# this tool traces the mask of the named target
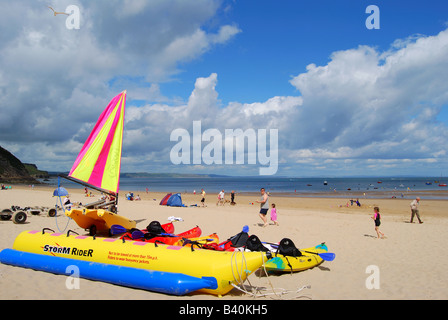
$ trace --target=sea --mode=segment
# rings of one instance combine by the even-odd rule
[[[202,188],[209,194],[218,193],[222,190],[229,194],[233,189],[236,193],[257,193],[262,187],[272,195],[317,197],[321,196],[346,198],[346,197],[363,195],[371,198],[387,196],[401,198],[414,198],[416,192],[424,192],[424,199],[448,199],[448,187],[440,187],[439,184],[447,182],[437,177],[359,177],[329,178],[305,178],[265,176],[247,177],[239,177],[223,176],[211,177],[205,176],[203,177],[183,177],[135,178],[121,177],[120,182],[120,189],[137,193],[149,192],[191,193],[200,193]],[[83,186],[61,178],[61,185],[73,188],[85,188]],[[57,187],[57,178],[52,178],[44,183]]]

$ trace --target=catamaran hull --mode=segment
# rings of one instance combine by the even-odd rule
[[[114,225],[119,225],[127,229],[131,229],[136,227],[136,222],[127,218],[103,209],[87,209],[84,208],[80,209],[73,209],[70,211],[66,211],[66,216],[72,219],[82,228],[91,230],[93,225],[97,232],[107,231]],[[96,232],[93,232],[94,235]]]

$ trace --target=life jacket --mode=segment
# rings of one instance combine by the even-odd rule
[[[280,242],[276,252],[276,257],[278,253],[286,257],[287,256],[298,257],[302,256],[302,254],[298,248],[295,245],[292,240],[287,238],[283,238]]]
[[[237,248],[237,247],[241,247],[245,245],[249,237],[248,233],[243,231],[228,239],[231,243],[231,246]]]
[[[291,264],[289,261],[288,256],[296,258],[302,256],[302,254],[299,249],[295,246],[292,240],[287,238],[283,238],[280,242],[276,252],[275,254],[276,256],[279,254],[283,255],[287,262],[287,263],[291,270],[291,275],[293,271],[293,269]]]
[[[251,251],[258,251],[267,252],[270,250],[264,246],[263,245],[260,240],[256,235],[252,235],[247,239],[246,244],[246,249],[250,250]]]

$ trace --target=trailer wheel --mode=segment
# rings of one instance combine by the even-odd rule
[[[48,216],[51,217],[55,217],[56,215],[56,209],[53,208],[48,211]]]
[[[94,225],[92,225],[89,229],[89,235],[91,236],[95,236],[97,232],[97,227]]]
[[[26,213],[22,211],[17,211],[19,212],[15,212],[12,216],[13,223],[18,224],[24,224],[27,219],[27,215]]]
[[[7,221],[11,219],[12,215],[12,210],[8,209],[4,209],[3,211],[2,209],[1,216],[1,220],[3,221]]]

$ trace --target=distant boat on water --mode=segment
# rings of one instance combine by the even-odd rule
[[[326,181],[323,182],[324,185],[328,185],[328,182]]]
[[[448,184],[444,183],[441,181],[443,176],[442,175],[441,173],[441,179],[439,184],[437,185],[440,187],[446,187],[447,185]]]

